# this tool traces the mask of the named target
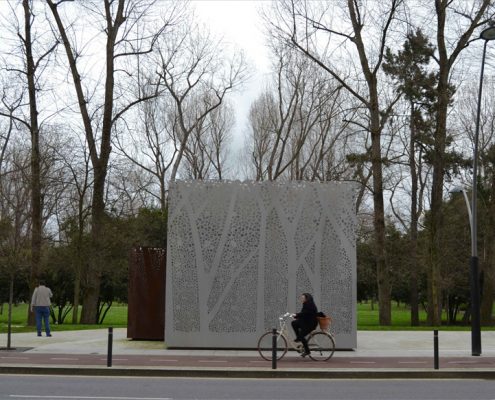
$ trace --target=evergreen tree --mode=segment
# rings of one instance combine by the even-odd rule
[[[430,136],[434,126],[434,114],[436,98],[435,89],[438,78],[437,74],[427,69],[435,49],[419,28],[416,32],[408,34],[402,49],[395,54],[388,48],[386,52],[383,68],[384,72],[393,78],[397,85],[396,90],[401,93],[408,104],[409,110],[409,158],[408,162],[411,179],[411,197],[409,235],[410,241],[410,287],[411,325],[415,326],[419,325],[418,277],[420,267],[418,261],[418,222],[421,211],[421,181],[422,165],[421,154],[428,154],[427,149],[431,143]]]

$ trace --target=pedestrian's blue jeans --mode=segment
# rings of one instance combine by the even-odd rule
[[[38,335],[41,335],[42,329],[42,321],[43,319],[44,323],[46,335],[50,335],[50,327],[49,323],[50,313],[50,307],[48,306],[36,306],[34,307],[35,313],[35,318],[37,331]]]

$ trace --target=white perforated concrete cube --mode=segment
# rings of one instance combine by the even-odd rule
[[[336,337],[337,348],[356,348],[356,292],[355,201],[356,187],[353,183],[267,182],[225,182],[179,181],[170,184],[167,255],[165,343],[170,347],[255,348],[259,336],[268,329],[277,327],[279,314],[300,311],[299,295],[304,292],[312,293],[318,308],[332,317],[332,331]]]

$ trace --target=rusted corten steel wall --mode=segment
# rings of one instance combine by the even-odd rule
[[[156,340],[164,340],[165,310],[165,290],[166,268],[166,250],[161,248],[139,247],[134,247],[131,252],[129,267],[128,312],[128,322],[127,337],[133,339]]]

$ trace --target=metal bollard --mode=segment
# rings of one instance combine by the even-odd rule
[[[277,331],[274,327],[272,330],[272,369],[277,369]]]
[[[438,370],[439,368],[439,349],[438,334],[438,330],[434,330],[434,369]]]
[[[108,342],[107,361],[107,367],[111,367],[112,365],[112,355],[113,335],[113,327],[109,327],[108,330]]]

